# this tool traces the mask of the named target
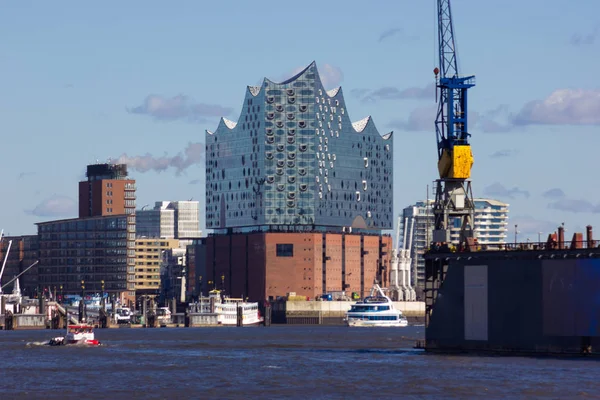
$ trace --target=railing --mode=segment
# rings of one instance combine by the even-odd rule
[[[565,241],[562,245],[556,241],[550,242],[520,242],[492,244],[475,244],[476,248],[471,250],[472,251],[551,251],[560,251],[586,249],[600,249],[600,240],[584,240],[580,241]],[[468,251],[468,248],[462,249],[453,245],[435,245],[426,250],[426,252],[435,253],[454,253]]]

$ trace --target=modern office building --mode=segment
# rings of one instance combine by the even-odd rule
[[[475,207],[474,218],[474,232],[478,245],[490,248],[499,248],[506,243],[507,237],[509,204],[491,199],[475,198],[474,203]],[[410,225],[404,226],[406,218],[408,218],[408,225],[414,216],[415,225],[413,230],[412,259],[413,282],[416,282],[418,287],[424,287],[425,271],[425,261],[423,256],[431,241],[434,224],[434,216],[432,211],[433,199],[428,202],[419,202],[404,209],[402,215],[402,232],[406,229],[410,229]],[[452,244],[458,244],[460,228],[460,221],[457,220],[455,225],[451,230]]]
[[[340,87],[327,91],[323,86],[314,62],[291,78],[278,84],[265,78],[261,86],[248,86],[239,120],[235,122],[222,118],[215,132],[206,131],[206,227],[215,231],[203,243],[206,250],[206,266],[198,268],[206,271],[206,281],[217,282],[224,276],[226,290],[236,296],[248,295],[255,300],[287,295],[288,291],[311,297],[331,291],[355,291],[363,294],[370,289],[376,276],[381,279],[389,265],[391,238],[382,234],[382,230],[392,228],[393,202],[393,149],[392,132],[381,137],[370,117],[352,123]]]
[[[8,285],[1,291],[4,293],[10,293],[14,287],[14,282],[9,285],[6,284],[11,281],[16,277],[20,275],[19,280],[19,284],[21,292],[24,296],[34,297],[38,289],[38,265],[33,265],[38,259],[39,244],[37,235],[26,235],[22,236],[10,236],[4,237],[0,243],[0,269],[6,258],[6,262],[1,279],[0,286]],[[10,252],[7,251],[10,243]]]
[[[135,269],[135,286],[136,296],[146,295],[154,297],[160,295],[161,283],[161,269],[165,264],[165,252],[179,247],[179,239],[149,238],[137,238],[136,243],[135,252],[136,256]]]
[[[155,203],[154,208],[149,210],[144,209],[136,211],[136,233],[138,238],[148,237],[149,238],[157,238],[189,240],[199,238],[201,235],[199,213],[199,201],[161,201]]]
[[[39,253],[39,286],[44,287],[52,286],[61,287],[64,294],[79,294],[84,280],[85,291],[100,293],[103,281],[105,291],[120,298],[124,303],[133,304],[135,300],[135,235],[136,229],[135,206],[135,180],[127,178],[127,166],[123,164],[95,164],[87,166],[87,181],[79,182],[79,218],[38,223]]]
[[[100,293],[102,289],[102,281],[104,281],[104,290],[110,294],[117,296],[123,300],[135,300],[135,249],[134,232],[129,231],[131,226],[128,222],[129,215],[102,216],[51,221],[37,224],[40,248],[39,257],[39,285],[44,288],[49,287],[61,288],[63,294],[80,294],[83,280],[86,291],[90,293]]]

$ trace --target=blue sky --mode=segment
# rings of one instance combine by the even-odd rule
[[[274,80],[285,79],[315,59],[329,89],[341,83],[353,121],[371,114],[380,133],[395,131],[395,211],[426,197],[426,189],[437,176],[436,163],[434,77],[432,71],[437,63],[435,1],[263,1],[201,1],[55,2],[25,1],[5,2],[0,17],[0,154],[2,173],[0,227],[12,235],[36,233],[35,222],[76,216],[77,185],[87,164],[117,158],[130,162],[131,176],[138,181],[138,206],[159,200],[204,199],[204,129],[215,129],[220,115],[236,121],[247,85],[256,85],[264,76]],[[596,76],[600,58],[600,2],[592,0],[553,0],[505,1],[456,0],[452,3],[461,73],[477,75],[477,86],[470,90],[472,147],[475,159],[472,178],[475,197],[490,197],[510,203],[510,238],[517,222],[521,237],[537,238],[537,232],[548,233],[565,221],[568,236],[589,224],[600,227],[600,188],[596,185],[600,116],[600,87]]]

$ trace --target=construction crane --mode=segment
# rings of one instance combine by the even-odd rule
[[[436,102],[439,94],[438,110],[435,123],[437,140],[439,177],[436,181],[435,200],[433,210],[435,223],[432,237],[433,242],[449,244],[451,240],[451,227],[460,228],[459,244],[464,245],[473,241],[474,205],[471,188],[470,176],[473,163],[473,158],[469,141],[467,95],[467,90],[475,85],[475,76],[459,76],[455,37],[451,11],[450,0],[437,0],[439,59],[439,66],[434,69],[436,81]]]

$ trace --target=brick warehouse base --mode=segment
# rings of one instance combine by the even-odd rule
[[[285,296],[290,292],[313,299],[325,293],[345,291],[348,296],[355,291],[362,297],[368,294],[375,279],[386,286],[391,256],[392,240],[389,235],[373,235],[358,233],[291,233],[270,232],[214,235],[203,239],[196,247],[195,274],[198,280],[197,284],[205,296],[212,288],[223,289],[232,297],[247,297],[252,301],[260,301]]]

